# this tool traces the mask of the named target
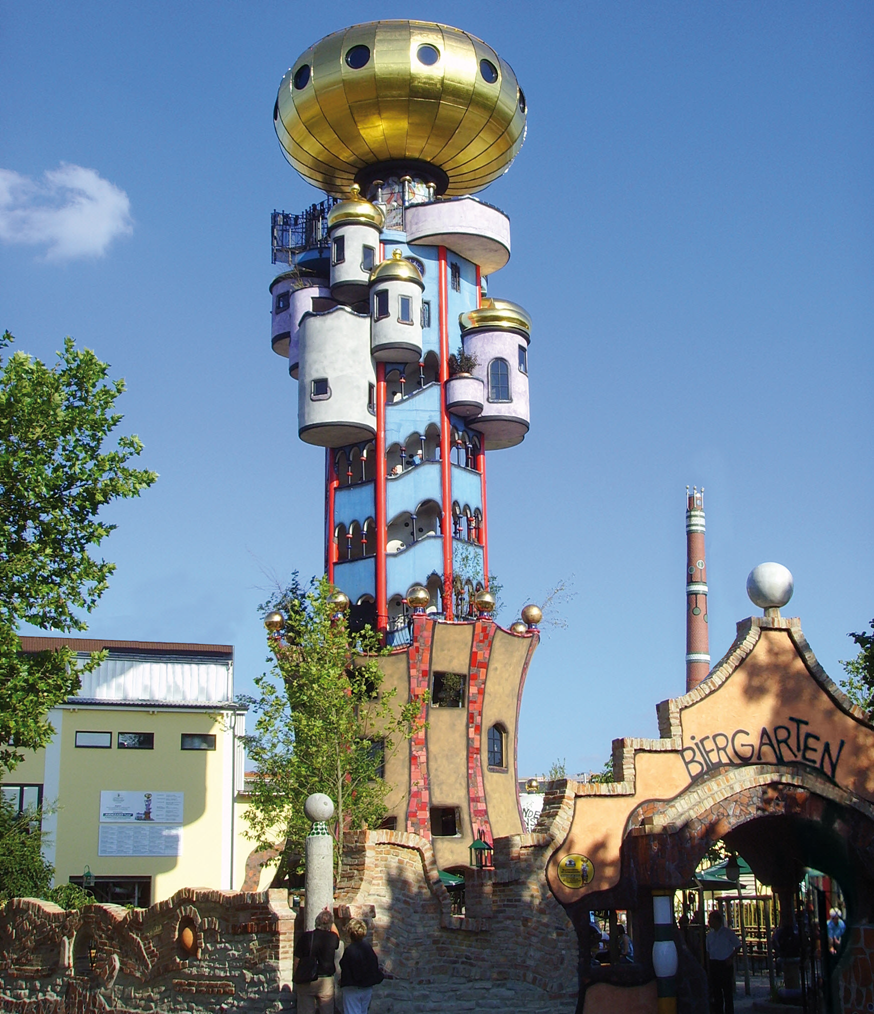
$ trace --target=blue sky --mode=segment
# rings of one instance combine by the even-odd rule
[[[95,3],[24,5],[3,1],[0,49],[5,94],[0,120],[0,319],[25,351],[50,359],[67,333],[98,352],[126,382],[123,429],[144,439],[143,463],[162,477],[140,500],[111,508],[119,527],[105,547],[119,569],[89,628],[107,638],[234,643],[238,690],[248,690],[266,655],[256,608],[276,579],[319,571],[322,558],[322,455],[296,437],[296,386],[270,348],[268,215],[275,207],[297,212],[321,197],[284,162],[272,128],[272,108],[281,76],[302,50],[333,30],[378,17],[414,17],[453,24],[482,37],[512,64],[529,101],[529,137],[510,172],[481,195],[511,215],[514,258],[491,282],[491,293],[524,304],[535,320],[530,356],[532,429],[522,446],[488,455],[490,560],[505,589],[505,623],[563,579],[577,594],[563,609],[568,628],[547,633],[530,670],[522,706],[518,764],[526,776],[565,758],[569,773],[602,766],[614,737],[657,735],[654,704],[684,690],[684,498],[686,483],[706,486],[711,653],[716,660],[730,646],[736,622],[754,611],[744,592],[746,574],[759,562],[776,559],[794,572],[797,593],[785,613],[799,616],[815,653],[833,677],[854,647],[845,635],[874,617],[872,514],[872,160],[874,8],[870,3],[393,3]]]

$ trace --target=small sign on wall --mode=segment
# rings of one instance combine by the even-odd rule
[[[115,856],[182,856],[182,826],[147,824],[102,824],[99,829],[98,856],[102,857]]]
[[[181,823],[183,819],[184,792],[160,792],[100,791],[100,823]]]

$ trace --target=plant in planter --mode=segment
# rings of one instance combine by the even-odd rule
[[[456,353],[450,355],[448,361],[449,376],[466,375],[470,375],[478,364],[478,358],[474,355],[466,352],[461,344]]]

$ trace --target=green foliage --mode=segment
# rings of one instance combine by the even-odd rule
[[[249,702],[258,716],[254,735],[246,739],[249,756],[257,768],[248,815],[249,835],[263,849],[285,845],[286,857],[296,857],[299,864],[310,825],[304,813],[304,801],[313,792],[326,792],[336,804],[333,832],[341,855],[345,831],[378,826],[386,813],[385,798],[390,788],[380,774],[380,768],[400,742],[410,737],[422,719],[423,699],[400,705],[393,691],[383,691],[379,659],[385,652],[378,635],[368,627],[357,633],[350,633],[345,614],[337,615],[330,601],[333,589],[326,579],[302,587],[296,573],[289,587],[261,607],[263,614],[278,608],[287,617],[284,632],[268,637],[271,671],[255,679],[261,698]]]
[[[601,771],[592,775],[591,782],[605,784],[615,782],[612,754],[605,763]]]
[[[552,781],[562,779],[567,777],[566,768],[566,758],[561,758],[552,762],[547,776],[547,780]]]
[[[115,446],[103,447],[123,416],[112,411],[125,382],[107,381],[108,367],[89,350],[79,350],[68,337],[52,369],[22,351],[0,360],[0,542],[0,771],[13,768],[21,758],[20,750],[41,748],[53,735],[45,713],[78,690],[80,674],[98,664],[98,655],[77,669],[73,653],[65,649],[27,657],[21,653],[16,632],[20,622],[61,631],[86,629],[80,612],[90,612],[106,589],[115,565],[90,555],[116,526],[99,520],[100,509],[113,501],[136,496],[156,480],[155,473],[130,467],[126,462],[139,455],[143,447],[136,436],[120,436]],[[0,349],[6,348],[14,339],[7,330],[0,339]]]
[[[874,633],[853,632],[848,634],[860,649],[855,658],[840,662],[847,674],[847,679],[841,682],[842,688],[851,701],[865,710],[870,711],[874,702]],[[874,618],[869,625],[874,632]]]
[[[81,908],[96,903],[94,896],[91,892],[75,884],[65,883],[52,888],[44,897],[67,911]]]
[[[479,363],[478,357],[474,354],[469,353],[465,351],[463,345],[459,345],[456,353],[450,355],[448,359],[448,371],[451,376],[463,373],[470,375]]]
[[[40,827],[40,815],[37,811],[20,813],[6,799],[0,799],[0,902],[15,897],[26,897],[43,898],[48,897],[54,870],[44,859],[41,852],[42,838]]]

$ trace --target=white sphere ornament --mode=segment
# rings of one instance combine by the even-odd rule
[[[334,805],[330,797],[324,793],[315,793],[306,798],[304,809],[307,817],[311,822],[325,822],[331,819],[334,814]]]
[[[792,596],[794,589],[794,581],[791,572],[783,565],[772,562],[767,562],[759,565],[752,570],[747,578],[746,587],[748,596],[755,605],[763,609],[780,608],[788,603]]]

